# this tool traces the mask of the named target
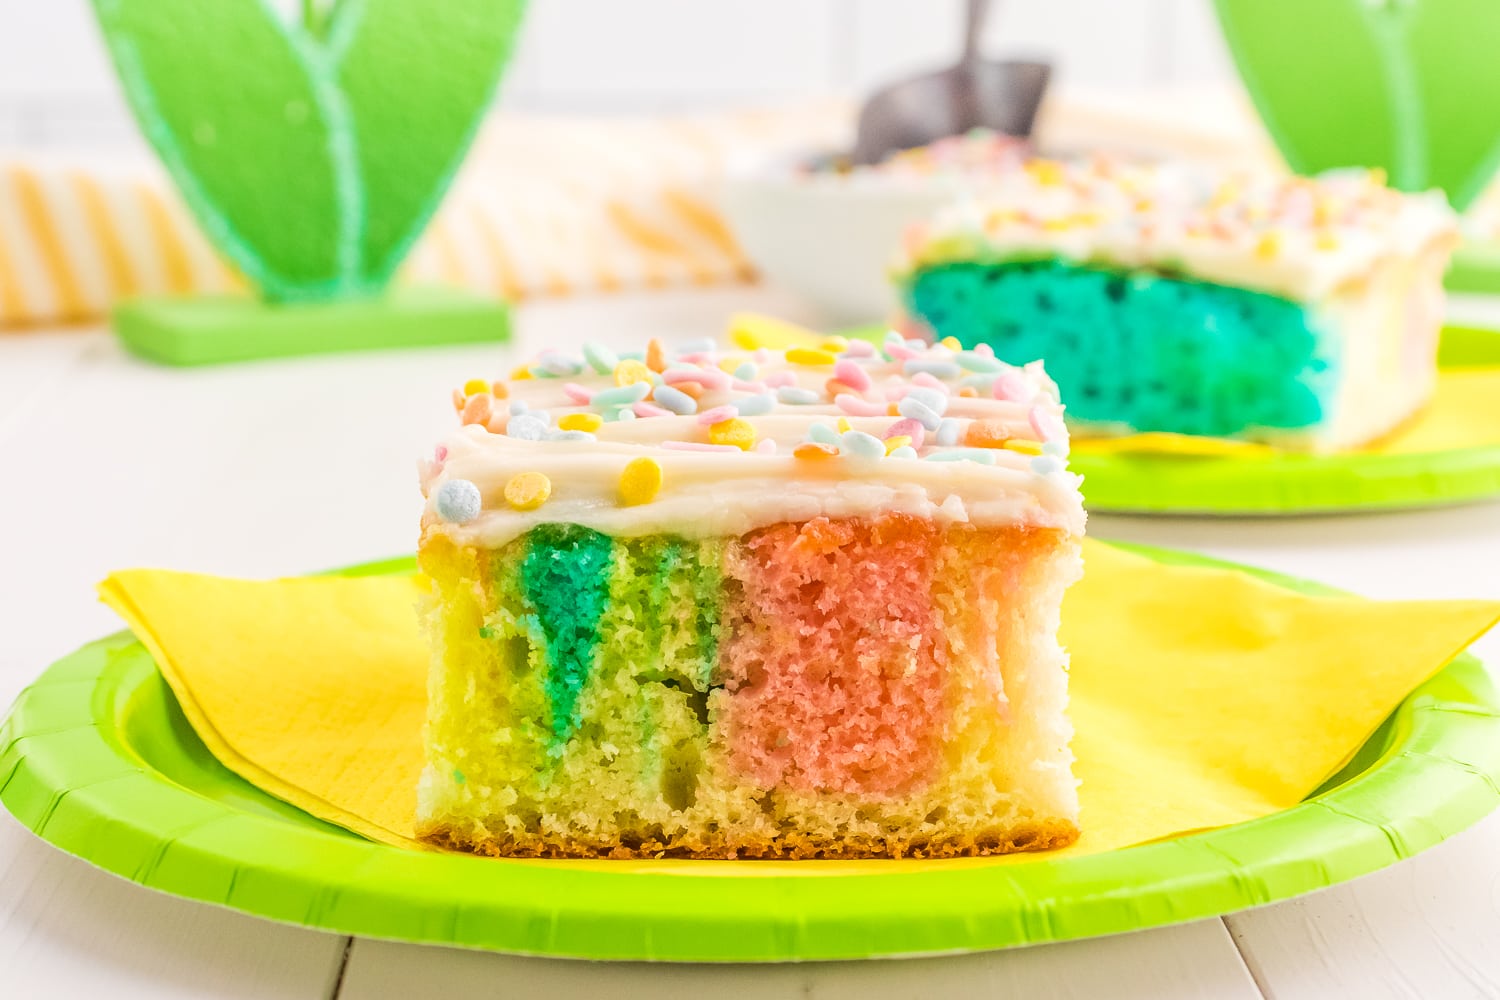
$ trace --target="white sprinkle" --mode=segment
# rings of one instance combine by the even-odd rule
[[[960,426],[959,421],[953,418],[945,418],[940,422],[936,432],[936,444],[945,447],[952,447],[958,443],[960,435]]]
[[[927,430],[932,431],[938,428],[942,420],[940,413],[935,411],[913,395],[909,394],[897,404],[898,412],[901,416],[917,420]]]
[[[774,409],[775,401],[769,394],[762,393],[748,396],[735,400],[733,404],[740,416],[755,416],[769,413]]]
[[[784,404],[795,405],[807,405],[819,403],[821,398],[817,392],[811,389],[792,386],[785,386],[777,389],[777,400]]]

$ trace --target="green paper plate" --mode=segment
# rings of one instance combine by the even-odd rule
[[[0,803],[48,842],[114,873],[155,889],[277,920],[348,934],[544,955],[623,960],[778,961],[953,953],[1102,935],[1214,916],[1318,889],[1383,867],[1431,846],[1490,813],[1500,799],[1500,704],[1481,664],[1463,655],[1410,695],[1341,772],[1303,805],[1256,821],[1101,854],[974,867],[939,861],[889,874],[783,874],[789,863],[704,863],[704,875],[653,875],[634,863],[619,872],[403,850],[366,841],[264,794],[220,765],[197,739],[145,649],[123,632],[90,645],[57,663],[21,695],[0,731]],[[1189,554],[1129,547],[1166,563],[1228,566]],[[1278,585],[1309,593],[1330,592],[1319,586],[1247,569]],[[350,573],[411,571],[411,560],[365,566]],[[726,876],[724,864],[764,867],[757,877]]]

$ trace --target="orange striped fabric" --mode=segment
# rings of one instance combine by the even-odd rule
[[[455,284],[508,299],[742,281],[751,271],[715,205],[714,190],[732,157],[779,148],[836,144],[848,126],[847,105],[832,101],[793,111],[743,112],[679,119],[598,119],[495,116],[482,132],[442,208],[405,263],[400,281]],[[156,165],[141,155],[126,163],[29,157],[0,158],[0,329],[100,320],[118,299],[137,294],[209,294],[244,288],[244,281],[216,255]]]

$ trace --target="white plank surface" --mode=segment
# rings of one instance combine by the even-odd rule
[[[1045,1000],[1092,997],[1148,997],[1159,1000],[1211,997],[1221,1000],[1242,1000],[1261,996],[1219,920],[1215,920],[1098,940],[948,958],[768,966],[612,964],[516,957],[361,940],[355,941],[339,1000],[379,1000],[427,995],[453,1000],[484,1000],[517,996],[608,997],[612,1000],[698,1000],[709,995],[751,1000],[917,1000],[940,997]]]
[[[249,576],[294,573],[408,551],[418,504],[411,462],[452,420],[444,394],[471,375],[495,375],[516,352],[595,337],[618,341],[715,333],[733,308],[757,307],[800,319],[796,306],[762,290],[728,290],[536,304],[520,312],[520,343],[507,350],[472,346],[171,372],[128,359],[104,333],[0,334],[0,694],[3,705],[51,660],[119,625],[93,598],[92,583],[111,569],[147,563]],[[574,994],[684,996],[714,992],[769,996],[1255,996],[1251,971],[1269,996],[1400,995],[1438,983],[1427,995],[1492,995],[1500,980],[1499,829],[1495,820],[1425,855],[1353,884],[1232,918],[1233,938],[1222,920],[992,956],[774,969],[589,965],[358,941],[344,971],[343,996],[511,995],[542,988]],[[331,987],[342,957],[342,938],[268,923],[146,892],[49,849],[7,818],[0,820],[0,996],[320,996]],[[1199,550],[1329,582],[1376,597],[1500,596],[1500,504],[1341,519],[1239,520],[1094,517],[1095,535]],[[1468,303],[1470,320],[1500,315],[1492,305]],[[1500,647],[1493,637],[1482,648],[1499,663]]]

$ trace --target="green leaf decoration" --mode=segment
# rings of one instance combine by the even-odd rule
[[[429,220],[470,144],[511,50],[525,0],[345,0],[324,13],[305,3],[304,24],[285,24],[264,0],[92,0],[134,115],[210,239],[269,300],[288,302],[359,298],[379,293]]]
[[[1460,211],[1482,192],[1500,165],[1500,104],[1489,98],[1500,89],[1500,63],[1492,41],[1500,35],[1500,4],[1489,0],[1214,0],[1220,22],[1242,78],[1268,130],[1293,170],[1308,174],[1343,166],[1382,167],[1395,187],[1410,191],[1441,188]]]

